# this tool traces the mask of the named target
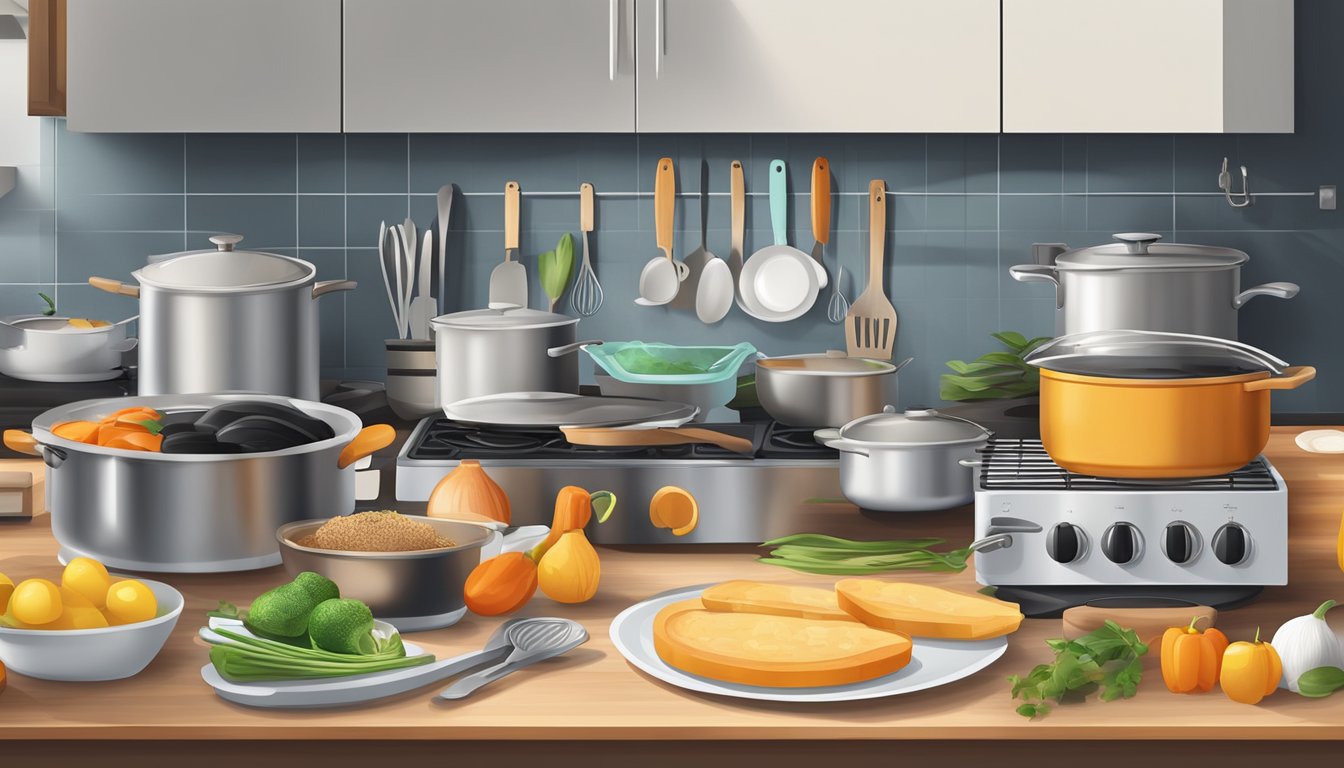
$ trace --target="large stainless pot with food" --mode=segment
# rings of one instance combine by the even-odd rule
[[[466,399],[511,392],[552,392],[577,394],[579,382],[577,352],[585,344],[600,344],[600,341],[577,342],[578,319],[559,314],[524,308],[501,310],[485,309],[460,312],[436,317],[431,322],[435,332],[437,376],[441,405],[445,406]]]
[[[897,374],[912,358],[897,363],[847,356],[844,352],[828,351],[824,353],[772,357],[758,360],[756,366],[756,390],[761,405],[772,418],[786,425],[806,427],[840,427],[860,417],[881,412],[887,403],[897,402]]]
[[[1065,246],[1037,246],[1037,258],[1044,263],[1011,266],[1009,275],[1021,282],[1047,282],[1055,285],[1058,309],[1056,335],[1112,330],[1151,330],[1238,339],[1238,310],[1257,295],[1291,299],[1300,289],[1295,283],[1271,282],[1243,290],[1240,285],[1241,267],[1250,260],[1246,253],[1230,248],[1184,244],[1159,244],[1160,235],[1147,233],[1122,233],[1113,236],[1117,243],[1070,250]]]
[[[350,512],[355,502],[353,462],[389,444],[395,432],[386,425],[363,427],[355,413],[325,404],[280,397],[231,394],[223,395],[170,395],[86,400],[48,410],[34,420],[32,434],[7,429],[3,443],[12,450],[41,456],[46,464],[46,505],[51,515],[53,533],[66,556],[90,556],[113,568],[135,571],[195,573],[239,571],[275,566],[281,562],[274,531],[287,522]],[[59,436],[68,422],[97,422],[126,408],[151,409],[169,422],[175,414],[206,412],[218,406],[257,403],[291,407],[328,426],[330,437],[284,449],[243,453],[174,453],[101,446]],[[232,425],[237,431],[257,433],[257,419]]]
[[[1043,345],[1026,357],[1027,362],[1040,368],[1040,425],[1042,444],[1053,460],[1067,470],[1086,475],[1122,478],[1187,478],[1219,475],[1244,467],[1264,449],[1269,437],[1272,391],[1296,389],[1315,377],[1314,367],[1292,366],[1261,350],[1225,339],[1136,331],[1112,331],[1065,336]]]
[[[20,315],[0,319],[0,374],[22,380],[59,383],[108,380],[122,376],[122,355],[136,346],[137,340],[128,336],[128,325],[135,320],[135,316],[113,323],[83,319],[38,315]]]
[[[271,253],[235,250],[242,236],[220,235],[210,238],[216,249],[186,252],[154,262],[134,272],[139,287],[100,277],[89,278],[90,284],[104,291],[141,298],[138,388],[141,395],[203,393],[236,391],[319,399],[319,331],[316,298],[329,293],[354,289],[357,283],[345,280],[315,281],[316,269],[310,262]]]
[[[900,413],[888,405],[882,412],[857,419],[838,429],[822,429],[814,433],[818,441],[840,452],[840,482],[844,497],[864,509],[896,512],[941,510],[969,503],[974,495],[973,468],[976,451],[986,445],[991,432],[977,424],[923,407],[911,408]]]

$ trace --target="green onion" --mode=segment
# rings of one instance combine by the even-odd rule
[[[806,573],[836,575],[864,575],[883,572],[909,570],[932,572],[959,572],[965,569],[971,551],[967,547],[942,553],[928,549],[945,542],[939,538],[905,539],[874,541],[857,541],[819,534],[795,534],[766,542],[761,546],[774,547],[773,551],[758,561]]]
[[[295,646],[270,640],[244,635],[220,627],[213,632],[230,642],[214,641],[210,653],[210,660],[224,678],[238,682],[336,677],[394,670],[422,665],[434,661],[434,656],[429,654],[408,657],[399,634],[395,634],[382,643],[377,651],[371,654],[345,654]]]

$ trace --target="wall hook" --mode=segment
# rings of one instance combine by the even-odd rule
[[[1244,166],[1240,166],[1242,181],[1242,191],[1235,194],[1240,197],[1239,201],[1234,198],[1234,193],[1232,189],[1232,178],[1228,166],[1228,158],[1224,157],[1218,179],[1219,188],[1223,191],[1229,205],[1234,208],[1242,208],[1250,206],[1254,201],[1249,192],[1248,169]]]

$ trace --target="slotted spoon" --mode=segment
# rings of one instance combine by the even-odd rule
[[[867,287],[850,308],[845,325],[847,352],[852,356],[891,361],[898,322],[897,312],[885,293],[883,273],[887,206],[884,180],[872,180],[869,187],[870,233],[869,273]]]
[[[580,213],[583,244],[583,258],[581,267],[571,292],[571,305],[578,314],[585,317],[595,315],[603,305],[604,296],[602,288],[590,261],[589,244],[590,234],[594,229],[594,190],[592,184],[584,182],[580,188],[580,196],[581,208]]]
[[[438,694],[438,699],[451,700],[464,698],[485,685],[538,662],[564,654],[587,641],[590,637],[583,626],[570,619],[548,617],[524,619],[510,626],[505,635],[514,648],[503,662],[459,679]]]

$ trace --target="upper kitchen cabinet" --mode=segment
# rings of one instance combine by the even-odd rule
[[[1291,133],[1294,129],[1294,0],[1003,0],[1003,131],[1027,133],[1145,133]]]
[[[997,132],[1000,128],[1000,0],[637,0],[637,127],[640,132]]]
[[[635,86],[632,39],[634,14],[631,0],[345,0],[344,47],[344,127],[347,132],[633,132],[635,125]]]
[[[77,131],[104,132],[340,132],[341,0],[68,0],[66,90],[68,128]]]

